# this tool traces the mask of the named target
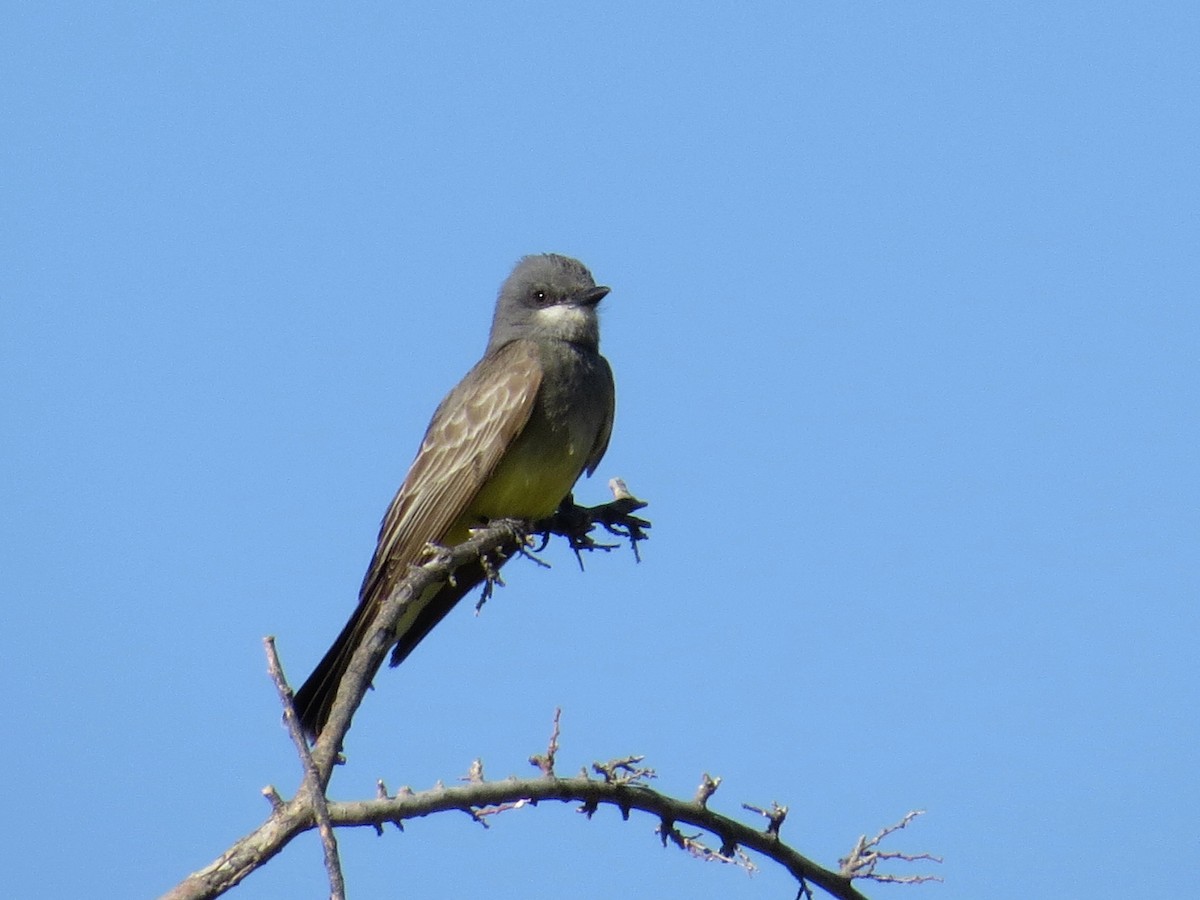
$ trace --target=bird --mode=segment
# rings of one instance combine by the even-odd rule
[[[353,615],[293,699],[303,732],[315,740],[326,725],[340,682],[382,603],[430,544],[452,546],[467,539],[472,528],[503,517],[533,521],[553,515],[583,473],[593,474],[609,446],[615,410],[615,386],[610,364],[600,353],[598,305],[611,289],[597,284],[584,264],[566,255],[547,253],[521,257],[499,290],[484,355],[436,407],[412,464],[386,512]],[[391,666],[399,665],[467,593],[485,579],[483,563],[473,563],[456,572],[455,579],[430,589],[412,602],[395,630]]]

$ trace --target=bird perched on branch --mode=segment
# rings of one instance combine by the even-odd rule
[[[361,588],[357,608],[327,653],[295,695],[295,707],[305,732],[314,738],[325,726],[343,675],[382,603],[431,542],[449,547],[466,539],[472,527],[500,517],[535,521],[552,515],[583,472],[592,473],[607,449],[613,421],[616,394],[610,366],[599,352],[598,303],[609,293],[579,261],[554,253],[523,257],[500,289],[487,346],[482,358],[446,396],[433,415],[415,459],[384,517],[376,549]],[[482,563],[460,569],[453,583],[444,583],[414,600],[398,626],[391,664],[397,666],[485,575]]]

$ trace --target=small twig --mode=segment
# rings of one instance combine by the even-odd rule
[[[636,766],[644,759],[644,755],[633,755],[611,760],[604,763],[594,762],[592,767],[595,772],[602,775],[606,783],[623,785],[638,784],[645,780],[657,778],[654,770]]]
[[[305,773],[299,792],[310,798],[322,845],[325,865],[329,879],[331,900],[345,900],[345,886],[336,837],[330,821],[329,812],[318,769],[314,761],[293,704],[293,692],[288,684],[277,654],[273,635],[263,639],[268,661],[268,669],[284,709],[284,720],[290,736],[300,758]]]
[[[538,768],[544,777],[554,777],[554,770],[556,755],[559,747],[561,708],[556,708],[553,719],[553,727],[545,755],[537,754],[533,755],[529,758],[529,762]]]
[[[778,837],[780,828],[788,813],[788,807],[780,805],[776,802],[772,802],[770,810],[745,803],[742,804],[743,808],[763,816],[768,819],[767,834]]]
[[[656,830],[665,848],[669,841],[695,858],[707,862],[716,862],[735,866],[745,869],[748,874],[753,874],[758,868],[747,854],[735,847],[729,852],[715,850],[699,840],[700,833],[685,835],[671,823],[662,821]]]
[[[650,521],[631,515],[636,511],[645,507],[647,503],[637,498],[631,493],[623,480],[619,478],[614,478],[609,481],[609,486],[615,498],[613,503],[595,509],[600,510],[597,520],[611,533],[628,539],[636,560],[641,561],[638,542],[650,538],[644,530],[652,526]]]
[[[695,802],[702,807],[706,807],[708,802],[719,786],[722,780],[718,775],[715,779],[705,772],[695,795]]]
[[[268,785],[261,790],[261,792],[270,804],[274,812],[279,812],[285,807],[285,803],[282,799],[277,790],[273,785]]]
[[[507,585],[500,572],[500,568],[506,560],[506,555],[498,548],[494,553],[498,560],[493,558],[493,553],[481,553],[479,557],[479,562],[484,574],[483,588],[474,608],[476,616],[480,613],[483,607],[494,594],[496,587],[503,587]],[[523,546],[528,539],[524,534],[518,534],[520,541],[519,546]]]
[[[518,549],[517,553],[522,557],[529,560],[540,568],[551,569],[552,565],[537,555],[536,552],[530,549],[531,544],[527,543]]]
[[[921,860],[943,863],[942,858],[928,853],[908,854],[897,851],[882,851],[877,849],[884,838],[905,827],[925,811],[916,809],[906,814],[896,823],[881,829],[875,837],[869,840],[862,834],[848,857],[838,860],[842,874],[852,879],[866,879],[884,883],[902,883],[911,884],[942,880],[938,875],[893,875],[875,872],[877,865],[881,860],[897,859],[911,862]]]
[[[628,540],[636,558],[640,562],[638,542],[649,538],[646,530],[652,526],[649,521],[632,514],[648,505],[631,494],[622,479],[614,478],[608,483],[615,499],[607,503],[591,507],[578,506],[571,495],[565,498],[558,511],[550,518],[534,523],[530,531],[543,537],[538,549],[544,548],[552,533],[566,537],[582,569],[582,551],[611,550],[620,545],[599,543],[590,535],[597,525],[614,535]]]
[[[382,779],[377,779],[376,786],[376,799],[385,800],[390,798],[385,784]],[[376,823],[372,826],[378,836],[383,836],[384,830],[381,824]],[[400,830],[403,830],[402,825]]]
[[[493,816],[508,811],[522,808],[532,802],[526,799],[522,799],[512,802],[486,806],[473,810],[477,820],[486,827],[490,827],[488,823],[485,821],[485,817]]]

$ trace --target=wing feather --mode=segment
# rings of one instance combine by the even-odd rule
[[[414,462],[383,519],[376,550],[360,591],[361,604],[386,595],[421,553],[428,542],[442,542],[450,528],[456,523],[502,458],[505,450],[528,422],[541,384],[542,372],[536,345],[527,341],[515,341],[487,354],[440,404],[431,421]]]

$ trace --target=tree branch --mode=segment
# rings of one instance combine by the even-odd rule
[[[325,863],[330,883],[330,900],[345,900],[345,886],[336,839],[330,819],[326,797],[323,790],[318,789],[320,778],[294,707],[292,692],[286,681],[277,653],[273,637],[266,637],[264,643],[268,659],[268,670],[283,706],[285,723],[305,773],[299,793],[310,800],[323,848]]]
[[[614,480],[614,501],[591,508],[576,507],[569,497],[552,519],[532,524],[509,520],[493,522],[474,532],[469,540],[450,549],[431,547],[429,561],[413,567],[383,604],[341,683],[324,731],[310,750],[300,731],[292,704],[292,694],[270,638],[265,640],[269,666],[304,773],[297,795],[285,802],[270,785],[262,791],[272,806],[267,820],[208,866],[192,875],[163,896],[163,900],[194,900],[219,896],[280,852],[296,835],[313,828],[320,829],[332,897],[345,896],[333,827],[369,826],[379,830],[389,821],[402,829],[405,820],[448,810],[461,810],[485,826],[489,816],[544,800],[578,803],[589,819],[602,804],[616,806],[626,820],[633,809],[658,817],[660,837],[701,858],[751,866],[742,848],[755,851],[785,867],[798,880],[801,896],[811,896],[810,883],[841,900],[866,900],[852,884],[855,879],[919,881],[929,876],[888,876],[874,872],[878,861],[886,859],[934,859],[926,854],[910,855],[878,849],[881,839],[912,821],[914,813],[869,841],[861,837],[839,872],[823,868],[783,842],[779,833],[788,809],[773,803],[769,809],[744,806],[767,817],[767,829],[758,830],[706,807],[721,781],[705,775],[694,800],[677,799],[655,791],[644,782],[655,776],[638,755],[593,764],[597,779],[583,771],[577,778],[560,778],[554,773],[559,733],[559,714],[546,753],[529,758],[540,771],[539,777],[486,782],[481,761],[473,763],[466,784],[415,793],[405,788],[390,798],[380,781],[375,799],[351,802],[328,801],[325,792],[353,715],[393,642],[396,626],[414,597],[452,577],[458,568],[485,559],[505,559],[526,550],[529,534],[565,534],[575,551],[612,548],[592,541],[589,533],[598,525],[630,542],[635,550],[650,524],[632,514],[645,505]],[[681,824],[710,833],[721,841],[717,851],[678,831]]]
[[[590,817],[602,805],[615,806],[626,819],[632,809],[658,817],[663,839],[680,824],[701,829],[719,837],[722,850],[713,854],[733,863],[736,847],[751,849],[785,867],[799,881],[814,884],[840,900],[867,900],[851,885],[851,878],[822,867],[782,842],[778,836],[752,827],[689,800],[673,798],[635,781],[593,779],[583,775],[573,778],[543,777],[472,783],[459,786],[439,786],[429,790],[382,799],[329,803],[330,820],[337,826],[380,826],[451,810],[465,811],[475,819],[496,807],[532,804],[549,800],[581,803],[579,810]]]
[[[743,803],[743,807],[767,818],[766,829],[757,829],[706,807],[721,780],[705,774],[693,800],[672,797],[650,788],[646,781],[655,777],[653,770],[641,766],[642,756],[629,756],[592,764],[599,778],[590,777],[584,770],[576,778],[557,777],[553,763],[558,750],[560,712],[556,711],[553,732],[546,753],[531,756],[529,762],[539,770],[539,775],[528,779],[484,780],[482,761],[474,760],[462,786],[445,787],[441,782],[428,791],[414,792],[405,787],[390,797],[380,781],[375,799],[345,802],[325,801],[328,820],[334,827],[373,827],[381,834],[386,823],[395,824],[402,832],[404,821],[447,811],[460,811],[486,826],[490,817],[542,801],[574,802],[589,819],[603,805],[615,806],[626,820],[634,809],[658,818],[658,832],[665,846],[669,841],[698,858],[755,868],[744,851],[755,851],[785,867],[798,881],[801,896],[810,896],[813,884],[839,900],[867,900],[854,886],[855,879],[912,883],[936,879],[928,875],[900,876],[877,873],[874,868],[881,859],[940,860],[928,854],[909,854],[878,849],[882,839],[910,823],[918,813],[911,813],[870,840],[861,837],[839,871],[824,868],[784,842],[779,834],[788,809],[774,802],[766,809]],[[317,816],[311,799],[304,790],[288,804],[276,803],[268,822],[203,871],[195,874],[165,897],[173,899],[217,896],[277,853],[295,835],[316,826]],[[701,829],[719,839],[719,849],[713,849],[679,830],[680,825]]]
[[[632,514],[648,504],[634,497],[619,478],[609,482],[615,500],[592,507],[577,507],[569,494],[553,517],[533,524],[513,519],[496,520],[474,531],[470,539],[452,548],[430,547],[431,561],[411,568],[382,605],[360,646],[356,649],[340,685],[325,726],[312,751],[322,792],[327,784],[353,716],[370,686],[371,679],[396,641],[396,629],[411,604],[433,586],[451,579],[456,571],[466,565],[483,561],[488,576],[482,593],[486,599],[499,579],[493,559],[506,560],[519,552],[526,553],[530,535],[543,534],[543,548],[551,533],[566,536],[577,557],[582,549],[612,549],[612,545],[597,544],[589,535],[597,525],[630,541],[636,554],[637,541],[646,539],[650,523]]]
[[[527,547],[528,535],[549,532],[567,535],[576,551],[589,540],[587,535],[598,523],[615,534],[623,527],[631,543],[645,538],[649,523],[631,514],[647,504],[633,497],[618,479],[610,483],[615,499],[610,503],[588,508],[576,507],[568,498],[555,516],[541,524],[499,519],[475,531],[468,540],[451,548],[430,547],[430,560],[412,567],[385,600],[352,659],[339,687],[327,724],[310,752],[306,745],[300,753],[305,775],[297,794],[286,803],[272,786],[262,791],[272,805],[272,815],[255,831],[241,839],[223,855],[164,895],[164,899],[215,897],[236,884],[282,849],[296,834],[313,827],[352,718],[370,686],[371,679],[395,641],[395,629],[410,604],[430,587],[450,580],[458,569],[486,558],[508,558]],[[291,691],[269,639],[269,662],[290,729],[295,723]],[[335,842],[331,830],[324,842],[331,886],[336,896],[340,875]]]

